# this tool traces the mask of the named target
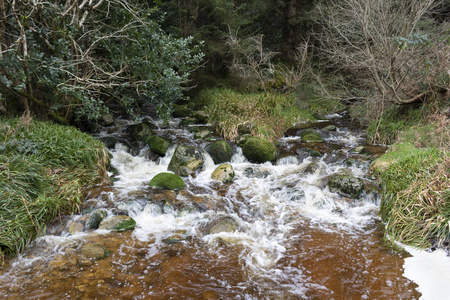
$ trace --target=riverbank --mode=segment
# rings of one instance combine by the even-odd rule
[[[69,214],[78,211],[79,207],[82,202],[85,188],[102,182],[107,178],[106,167],[109,162],[108,154],[101,142],[73,127],[64,126],[36,121],[27,116],[17,119],[0,118],[0,125],[0,265],[6,255],[20,253],[31,240],[45,232],[46,224],[59,218],[64,214]]]

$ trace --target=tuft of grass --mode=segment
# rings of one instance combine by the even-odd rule
[[[435,149],[421,149],[413,154],[407,155],[390,165],[388,169],[381,173],[383,191],[380,212],[385,225],[385,235],[388,239],[423,248],[433,245],[438,247],[450,242],[450,157],[446,154]]]
[[[0,119],[0,263],[5,255],[15,254],[23,250],[26,245],[34,238],[43,232],[46,224],[64,213],[70,213],[78,210],[83,198],[84,188],[95,184],[102,183],[106,178],[106,167],[109,162],[109,157],[101,142],[71,127],[34,121],[28,118],[19,119]]]
[[[210,122],[216,124],[219,132],[226,140],[235,140],[239,135],[238,130],[239,126],[249,123],[253,123],[252,132],[253,136],[260,136],[272,140],[281,137],[287,129],[296,123],[315,119],[308,111],[300,109],[295,105],[295,100],[294,96],[288,94],[268,93],[243,93],[228,89],[211,89],[203,91],[199,96],[201,101],[208,103],[207,111],[210,117]]]

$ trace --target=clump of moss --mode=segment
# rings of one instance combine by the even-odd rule
[[[110,161],[102,142],[74,128],[70,127],[35,121],[29,118],[19,119],[0,119],[0,125],[0,232],[0,261],[4,255],[19,253],[35,237],[43,232],[46,224],[61,214],[78,211],[83,197],[84,188],[104,181],[107,176],[106,167]]]
[[[265,138],[257,137],[251,137],[246,140],[242,148],[244,156],[250,161],[257,163],[262,163],[275,160],[277,154],[277,150],[273,143]]]

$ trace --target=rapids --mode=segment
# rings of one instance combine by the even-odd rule
[[[174,151],[174,145],[165,156],[151,161],[147,147],[137,151],[133,144],[118,143],[112,151],[112,166],[118,170],[113,186],[92,188],[88,191],[83,209],[105,209],[110,216],[116,211],[125,212],[137,222],[134,231],[120,232],[97,230],[70,235],[67,230],[68,223],[82,216],[78,215],[62,218],[47,229],[47,234],[34,241],[24,253],[0,267],[0,299],[300,299],[418,299],[417,285],[403,276],[403,265],[406,254],[395,253],[382,244],[378,214],[379,200],[377,184],[369,173],[369,161],[384,151],[384,146],[365,145],[370,154],[363,155],[353,152],[354,147],[365,144],[365,138],[360,130],[352,128],[344,116],[335,114],[319,128],[333,123],[339,128],[335,131],[324,132],[325,144],[306,144],[301,142],[295,129],[279,141],[280,158],[276,163],[252,164],[245,159],[240,148],[235,145],[231,162],[236,174],[233,182],[224,184],[209,179],[216,166],[208,155],[203,169],[194,176],[184,178],[186,185],[184,190],[177,192],[162,191],[148,187],[148,182],[157,174],[166,170]],[[360,200],[348,199],[330,191],[326,184],[327,178],[336,173],[349,174],[363,179],[368,187]],[[160,124],[157,133],[168,138],[174,143],[204,147],[208,142],[193,140],[193,135],[187,128],[178,126],[179,120],[174,120],[167,128]],[[80,251],[83,245],[94,242],[108,250],[109,255],[103,259],[84,259]],[[106,129],[102,134],[120,137],[127,122]]]

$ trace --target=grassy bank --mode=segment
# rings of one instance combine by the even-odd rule
[[[204,91],[198,96],[200,101],[207,104],[207,111],[209,115],[210,122],[217,125],[218,132],[227,140],[233,140],[239,135],[238,130],[241,125],[252,123],[252,135],[264,137],[272,140],[283,135],[286,129],[298,122],[308,121],[316,119],[307,110],[301,109],[295,104],[295,96],[275,93],[246,93],[240,92],[230,89],[210,89]]]
[[[0,264],[5,255],[19,253],[34,238],[45,230],[45,224],[57,218],[62,214],[76,211],[81,203],[85,187],[103,182],[106,175],[105,169],[109,159],[102,143],[74,128],[35,121],[29,118],[11,119],[1,118],[0,123]]]
[[[450,241],[450,159],[449,155],[450,135],[450,121],[445,113],[434,113],[419,121],[413,122],[411,117],[400,120],[392,116],[388,117],[392,122],[383,121],[384,128],[396,128],[400,124],[403,129],[398,131],[388,130],[389,136],[384,135],[384,139],[392,139],[392,134],[395,134],[395,142],[387,153],[376,160],[372,164],[372,168],[381,178],[383,190],[380,213],[385,226],[385,237],[390,240],[420,247],[440,247],[448,245]],[[410,112],[409,116],[421,113],[417,112]]]

